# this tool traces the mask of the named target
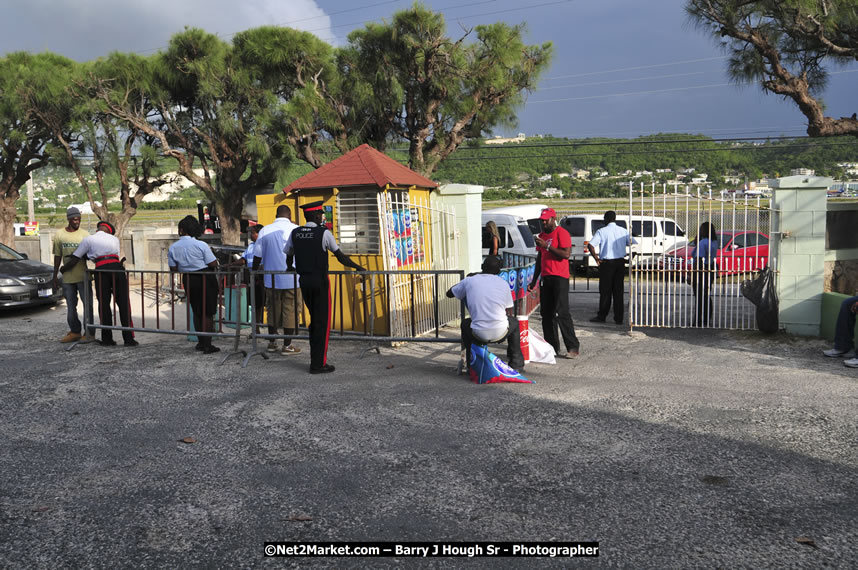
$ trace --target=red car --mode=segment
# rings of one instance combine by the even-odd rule
[[[769,237],[765,234],[759,232],[742,230],[725,230],[718,233],[720,247],[716,257],[716,265],[719,275],[730,275],[761,270],[767,266],[769,254]],[[659,268],[666,271],[680,271],[691,265],[691,255],[696,245],[696,239],[685,246],[669,250],[659,261]]]

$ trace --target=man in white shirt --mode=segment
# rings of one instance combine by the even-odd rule
[[[95,262],[95,281],[96,295],[99,305],[100,323],[105,326],[113,326],[111,300],[115,295],[115,304],[119,313],[121,325],[128,328],[133,327],[130,314],[128,278],[123,264],[124,258],[120,259],[120,241],[115,235],[115,227],[109,222],[103,220],[98,222],[96,234],[84,238],[60,271],[64,274],[74,268],[82,259],[87,258]],[[102,329],[102,339],[99,343],[104,346],[116,346],[111,329]],[[134,332],[123,330],[122,335],[125,346],[135,347],[139,344],[134,338]]]
[[[624,290],[625,260],[628,246],[638,242],[632,238],[626,229],[616,225],[616,213],[608,210],[604,215],[605,226],[598,230],[588,244],[588,249],[599,267],[599,288],[600,298],[597,316],[593,318],[590,322],[605,322],[613,301],[614,322],[619,325],[623,324],[624,306],[623,296]]]
[[[269,334],[275,335],[281,327],[287,336],[294,335],[298,327],[298,318],[303,306],[299,282],[294,274],[264,274],[265,296],[267,305]],[[267,225],[260,231],[254,247],[253,269],[258,270],[262,265],[266,271],[286,272],[288,267],[287,257],[284,251],[285,245],[293,230],[298,226],[291,221],[291,210],[286,204],[277,207],[275,221]],[[300,353],[300,349],[292,345],[291,339],[286,339],[280,354],[286,355]],[[276,341],[271,339],[267,348],[268,352],[276,352]]]
[[[474,340],[485,344],[507,340],[507,363],[519,372],[523,372],[525,364],[520,343],[520,331],[517,317],[512,312],[514,305],[509,284],[498,276],[502,267],[502,260],[496,256],[487,256],[482,265],[482,273],[470,275],[447,291],[447,297],[464,300],[471,316],[462,321],[462,343],[467,352],[467,362],[471,361],[471,346]]]

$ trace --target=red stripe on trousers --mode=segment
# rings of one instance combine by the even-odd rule
[[[326,278],[328,282],[328,304],[326,322],[325,352],[323,359],[323,367],[327,362],[327,355],[331,325],[331,296],[330,279],[328,275]]]

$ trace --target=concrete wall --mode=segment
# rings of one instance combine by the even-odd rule
[[[772,207],[778,211],[777,222],[778,227],[772,228],[772,235],[770,256],[774,259],[778,272],[777,286],[780,305],[780,324],[787,332],[800,335],[818,336],[820,332],[822,297],[824,286],[825,239],[827,205],[826,190],[832,182],[831,178],[793,176],[773,180],[774,193]]]

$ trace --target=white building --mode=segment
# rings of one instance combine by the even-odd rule
[[[795,169],[790,169],[790,176],[814,176],[816,172],[812,169],[800,168]]]

